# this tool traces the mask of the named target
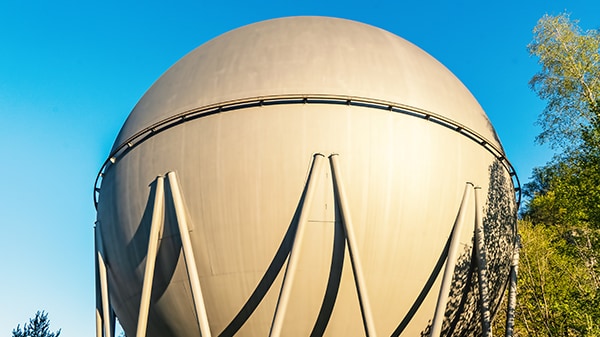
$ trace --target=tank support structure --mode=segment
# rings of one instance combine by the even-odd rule
[[[179,232],[181,239],[184,258],[196,313],[197,322],[202,337],[211,337],[211,333],[194,254],[190,239],[185,208],[176,173],[171,171],[164,177],[159,175],[156,179],[150,231],[138,318],[136,337],[146,337],[152,289],[159,242],[165,219],[165,183],[169,185]],[[462,229],[472,194],[474,194],[475,213],[474,230],[474,252],[477,264],[479,298],[482,337],[492,337],[487,267],[480,188],[469,182],[465,186],[461,203],[446,247],[447,251],[441,254],[445,261],[445,267],[430,329],[429,337],[437,337],[441,335],[450,290],[455,270]],[[300,212],[296,230],[289,254],[278,299],[268,337],[280,337],[287,310],[296,273],[309,212],[315,189],[320,177],[323,155],[315,153],[305,187],[305,193],[300,202]],[[369,299],[349,206],[337,154],[333,154],[328,157],[331,171],[335,202],[339,210],[349,254],[366,337],[377,337],[375,326]],[[97,225],[94,230],[96,250],[96,337],[113,337],[115,328],[115,315],[110,304],[108,275],[102,236]],[[516,240],[508,283],[509,288],[508,295],[506,326],[506,337],[513,337],[516,300],[516,288],[520,242]],[[391,336],[400,335],[403,328],[399,327]],[[402,327],[408,323],[403,320]]]
[[[295,277],[296,272],[306,225],[308,221],[308,211],[312,201],[316,184],[319,177],[321,161],[323,156],[318,154],[313,157],[312,167],[308,178],[306,194],[302,203],[300,216],[296,233],[292,244],[292,248],[288,259],[288,263],[284,275],[283,281],[270,331],[269,337],[279,337],[283,326],[283,322],[286,314],[292,287]]]
[[[480,298],[482,337],[491,337],[491,317],[489,299],[489,288],[488,273],[486,255],[486,250],[482,217],[482,211],[483,205],[481,204],[480,187],[474,187],[475,203],[475,214],[474,237],[474,247],[478,270],[478,282]]]
[[[467,182],[458,214],[451,234],[449,251],[446,260],[446,265],[429,336],[436,337],[441,336],[442,326],[445,316],[445,312],[455,267],[460,234],[464,220],[464,216],[472,190],[475,196],[474,251],[477,264],[479,299],[481,322],[481,337],[492,337],[491,318],[489,292],[489,287],[485,240],[482,217],[482,207],[480,194],[481,188]],[[509,277],[509,293],[508,298],[505,337],[512,337],[514,330],[514,316],[516,304],[516,289],[519,253],[519,240],[515,244]]]
[[[185,262],[188,272],[188,276],[192,291],[192,295],[194,302],[198,322],[202,337],[211,337],[211,334],[199,279],[194,253],[189,234],[184,204],[175,172],[169,172],[167,175],[172,193],[179,231],[181,238]]]
[[[520,241],[520,237],[517,235],[517,240],[515,245],[514,252],[509,278],[509,288],[507,309],[506,326],[506,332],[505,337],[512,337],[514,332],[514,326],[515,312],[516,306],[518,266],[519,262]]]
[[[114,335],[115,327],[115,316],[110,303],[108,281],[107,268],[104,257],[105,256],[102,239],[98,227],[94,227],[94,231],[96,251],[95,257],[96,267],[96,333],[97,337],[111,337]]]
[[[168,172],[167,178],[171,192],[180,236],[182,243],[182,248],[189,281],[200,331],[202,337],[212,337],[205,307],[193,250],[190,239],[184,203],[175,172]],[[146,335],[152,288],[160,235],[164,225],[164,177],[159,176],[155,181],[156,185],[147,255],[138,318],[136,337],[145,337]],[[114,320],[109,317],[114,317],[109,302],[109,297],[106,266],[103,258],[104,254],[101,236],[96,227],[95,238],[96,236],[97,270],[99,277],[100,303],[97,307],[96,337],[111,337],[114,333]]]
[[[152,286],[153,284],[155,267],[160,235],[163,226],[164,212],[164,178],[159,176],[156,180],[156,188],[152,214],[148,247],[143,283],[141,297],[141,301],[138,316],[138,320],[136,337],[145,337],[147,328]]]
[[[458,214],[457,215],[452,232],[450,241],[450,245],[445,268],[433,319],[432,323],[430,337],[439,337],[441,333],[443,320],[444,320],[446,307],[456,263],[461,231],[463,225],[468,203],[473,187],[473,183],[467,183],[463,195]]]
[[[360,304],[365,332],[368,337],[376,337],[373,317],[369,302],[359,253],[357,249],[356,239],[347,201],[342,177],[336,154],[331,154],[329,158],[335,197],[335,201],[339,208],[348,246],[353,271],[354,279]],[[320,172],[321,161],[324,156],[321,154],[315,154],[309,176],[307,180],[307,191],[301,205],[301,212],[297,231],[292,246],[280,293],[278,302],[269,336],[274,337],[280,336],[284,318],[291,291],[292,284],[294,280],[296,268],[308,215],[309,208],[311,204],[315,186]]]
[[[355,280],[364,326],[367,337],[375,337],[376,334],[373,317],[367,293],[367,288],[365,283],[364,274],[357,245],[357,241],[354,232],[353,224],[351,218],[343,181],[337,158],[338,154],[333,154],[329,156],[335,193],[337,203],[339,207],[346,236],[347,243]]]

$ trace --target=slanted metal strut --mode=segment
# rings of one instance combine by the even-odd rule
[[[481,204],[480,187],[475,187],[472,183],[467,183],[457,218],[451,235],[449,252],[446,261],[446,266],[430,332],[430,337],[438,337],[440,336],[450,289],[456,263],[456,254],[458,246],[458,239],[460,236],[460,230],[464,221],[464,214],[471,190],[474,190],[475,199],[474,245],[473,248],[477,264],[479,297],[479,307],[481,318],[482,337],[492,337],[492,331],[488,271],[486,257],[486,250],[484,230],[482,218],[483,209],[483,205]],[[509,278],[509,294],[507,310],[506,329],[506,337],[512,337],[514,326],[514,315],[516,303],[516,283],[518,267],[519,251],[518,239],[515,245]]]
[[[491,317],[489,301],[489,288],[488,273],[486,257],[486,249],[485,240],[482,217],[482,208],[480,197],[481,187],[475,187],[475,215],[474,238],[474,242],[475,256],[477,261],[478,277],[478,282],[480,298],[480,302],[482,337],[491,337],[492,333],[491,328]]]
[[[468,202],[468,201],[473,188],[473,183],[467,183],[464,190],[463,196],[452,233],[448,255],[446,260],[446,264],[441,285],[434,315],[431,327],[430,337],[439,337],[441,333],[442,325],[445,315],[445,311],[449,294],[456,263],[461,231],[463,225]]]
[[[308,211],[313,197],[317,179],[320,172],[320,165],[323,155],[317,153],[314,157],[310,174],[307,183],[307,190],[301,208],[301,212],[295,237],[292,245],[292,249],[288,258],[288,264],[284,274],[284,278],[269,335],[271,337],[279,337],[283,326],[283,322],[286,314],[292,287],[294,280],[300,255],[300,251],[304,235],[306,224],[308,220]]]
[[[184,204],[175,172],[168,172],[167,177],[175,210],[179,233],[181,238],[184,258],[196,313],[197,322],[202,337],[212,337],[208,321],[193,250],[191,243]],[[138,317],[136,337],[146,337],[155,266],[157,256],[160,233],[164,226],[165,206],[164,177],[159,176],[156,180],[156,187],[153,206],[149,241]],[[100,291],[99,297],[102,302],[97,304],[96,321],[96,337],[110,337],[114,331],[114,314],[110,305],[107,275],[107,270],[104,260],[104,256],[102,238],[97,227],[95,230],[98,280],[97,291]]]
[[[161,230],[164,225],[164,178],[159,176],[156,180],[156,188],[151,221],[149,241],[142,289],[137,328],[136,337],[145,337],[146,335],[152,288],[160,234]]]
[[[113,311],[110,302],[107,269],[104,257],[105,255],[103,242],[98,227],[94,227],[95,248],[96,273],[96,297],[97,301],[96,306],[96,333],[97,337],[111,337],[115,330],[115,320]]]

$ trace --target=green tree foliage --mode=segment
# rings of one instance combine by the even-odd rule
[[[578,152],[572,153],[568,156],[558,157],[545,166],[534,169],[532,180],[524,186],[525,195],[529,198],[525,210],[524,214],[528,219],[537,224],[569,226],[573,225],[590,227],[596,229],[600,228],[600,158],[596,157],[600,148],[596,147],[594,156]]]
[[[37,311],[34,318],[29,319],[29,322],[24,324],[22,330],[19,324],[12,332],[12,337],[59,337],[61,330],[54,332],[50,332],[50,321],[47,315],[44,311]]]
[[[522,245],[519,270],[519,296],[516,321],[516,327],[522,336],[600,336],[600,298],[597,287],[593,279],[593,275],[578,255],[577,248],[572,242],[574,233],[560,231],[551,226],[535,225],[527,221],[520,221]]]
[[[538,137],[539,143],[547,143],[556,148],[569,147],[573,142],[578,143],[580,139],[582,126],[591,124],[594,117],[593,111],[597,111],[600,88],[600,34],[598,30],[590,30],[584,33],[579,27],[577,21],[572,21],[567,13],[556,16],[546,15],[539,20],[533,31],[534,35],[533,40],[528,46],[529,53],[538,58],[541,69],[530,81],[530,86],[539,96],[548,103],[538,120],[543,131]]]
[[[523,187],[527,201],[521,215],[523,219],[520,223],[523,247],[521,257],[519,284],[520,291],[517,321],[518,331],[524,336],[600,336],[600,192],[600,100],[600,33],[596,30],[582,32],[577,21],[572,21],[566,13],[556,16],[543,16],[534,29],[534,39],[528,47],[531,54],[538,57],[542,70],[531,79],[530,86],[547,104],[538,121],[543,129],[537,140],[543,143],[547,142],[560,151],[548,165],[534,169],[532,180]]]

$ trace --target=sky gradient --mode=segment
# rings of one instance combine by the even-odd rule
[[[533,124],[544,105],[528,87],[528,81],[539,68],[534,58],[529,57],[526,48],[532,37],[531,29],[542,15],[569,12],[586,29],[600,27],[600,1],[391,1],[281,1],[252,2],[152,1],[29,1],[5,0],[0,3],[0,283],[0,335],[7,336],[17,324],[22,324],[38,310],[47,310],[53,329],[63,328],[61,336],[93,337],[95,332],[93,233],[95,217],[92,194],[94,180],[121,126],[132,108],[152,83],[174,63],[197,46],[229,30],[258,21],[279,17],[301,15],[333,16],[359,21],[385,29],[414,43],[444,64],[470,89],[490,118],[522,182],[527,182],[533,167],[542,165],[551,158],[552,151],[533,142],[540,129]]]

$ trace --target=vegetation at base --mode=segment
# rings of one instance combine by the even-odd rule
[[[50,321],[47,314],[43,311],[37,311],[34,317],[29,319],[29,322],[24,324],[22,330],[19,324],[12,332],[12,337],[59,337],[61,330],[54,332],[50,332]]]
[[[579,248],[573,239],[577,240],[581,237],[573,237],[573,234],[551,226],[535,225],[528,221],[520,221],[523,250],[520,257],[519,294],[516,322],[519,335],[524,336],[600,336],[600,296],[595,273],[579,254]]]
[[[519,293],[516,322],[516,334],[520,336],[600,336],[600,100],[600,34],[598,30],[583,31],[567,13],[554,16],[544,15],[533,30],[534,37],[528,48],[531,55],[538,58],[541,69],[530,81],[530,87],[548,104],[537,120],[542,130],[536,141],[551,145],[557,152],[552,161],[534,170],[531,181],[524,186],[526,201],[519,222],[522,246],[519,270]]]

